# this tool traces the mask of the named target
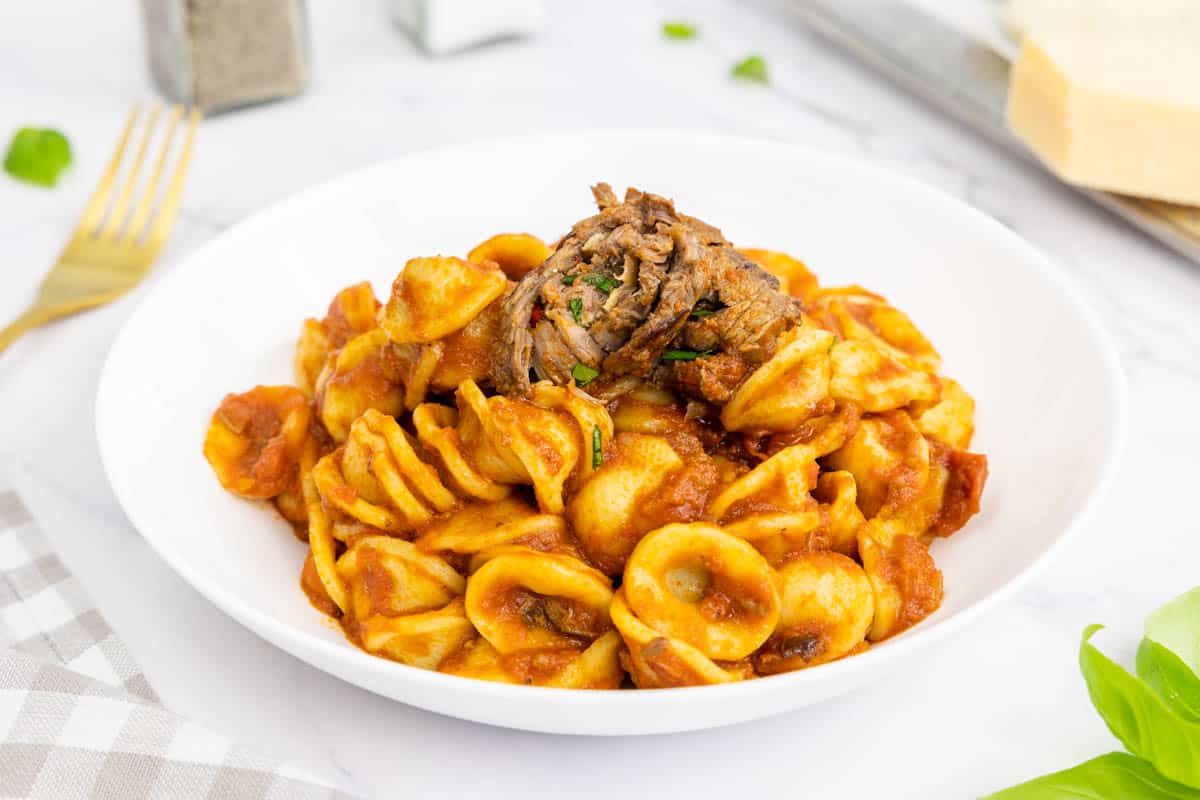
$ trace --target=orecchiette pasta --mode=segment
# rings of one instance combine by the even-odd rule
[[[516,234],[508,233],[494,236],[486,240],[471,250],[467,257],[468,261],[477,264],[492,262],[498,265],[510,280],[518,281],[526,274],[539,266],[549,257],[551,250],[542,240],[535,236],[525,233]]]
[[[467,506],[439,520],[427,528],[415,542],[425,551],[471,556],[482,553],[489,553],[502,546],[518,545],[539,551],[579,555],[569,532],[564,517],[541,513],[518,497],[510,496],[493,503]]]
[[[309,319],[305,321],[297,347],[294,366],[298,386],[310,395],[315,391],[317,379],[330,355],[340,349],[351,339],[378,326],[377,316],[380,305],[369,283],[363,282],[349,287],[338,293],[330,304],[323,320]]]
[[[718,664],[697,648],[682,640],[666,637],[639,619],[627,605],[622,587],[615,595],[610,608],[611,617],[625,644],[627,652],[623,660],[631,679],[638,688],[666,688],[725,683],[755,677],[749,663]]]
[[[939,380],[933,374],[905,366],[901,361],[872,341],[848,340],[835,344],[830,352],[831,369],[830,394],[834,399],[854,402],[866,412],[881,412],[905,407],[913,403],[928,403],[937,401],[940,391]]]
[[[611,583],[607,577],[577,559],[568,556],[525,549],[514,549],[489,560],[472,575],[466,596],[467,614],[481,635],[499,652],[507,654],[517,651],[576,647],[583,642],[590,642],[613,627],[607,613],[612,597]]]
[[[968,451],[974,432],[974,400],[959,383],[941,374],[939,355],[904,313],[861,287],[823,288],[803,263],[779,251],[731,249],[714,227],[678,215],[663,198],[634,192],[621,204],[606,187],[596,187],[601,211],[551,247],[529,234],[498,234],[459,259],[441,256],[408,260],[382,307],[366,282],[339,291],[323,318],[306,320],[294,357],[297,387],[263,386],[224,399],[210,422],[203,449],[222,486],[241,497],[270,500],[307,546],[299,584],[314,606],[338,621],[351,642],[372,654],[407,665],[491,681],[577,689],[660,688],[726,683],[805,669],[851,656],[918,623],[938,609],[944,590],[934,542],[957,531],[979,510],[988,460]]]
[[[499,320],[499,301],[494,301],[463,327],[435,343],[424,345],[425,351],[433,353],[435,363],[429,376],[428,387],[434,391],[445,392],[452,391],[465,381],[482,382],[488,378],[491,346],[496,337]],[[411,402],[409,407],[414,408],[417,402]]]
[[[830,352],[837,340],[833,334],[817,328],[797,328],[782,335],[774,357],[761,366],[742,383],[722,410],[721,421],[727,430],[780,431],[793,430],[809,418],[828,409],[830,394],[831,366]]]
[[[869,641],[880,641],[907,629],[936,610],[943,598],[943,578],[924,544],[912,534],[899,532],[905,529],[885,519],[868,521],[860,530],[857,546],[864,570],[872,585],[874,604],[874,616],[868,636]]]
[[[310,409],[306,397],[297,388],[285,386],[260,386],[246,393],[226,396],[212,418],[204,444],[204,453],[224,488],[243,497],[261,499],[276,497],[298,482],[300,458],[310,438]]]
[[[608,578],[574,557],[511,546],[485,563],[471,575],[466,594],[467,615],[485,643],[472,648],[469,668],[496,671],[531,684],[582,688],[614,688],[620,683],[619,650],[609,613],[613,592]]]
[[[815,551],[790,560],[778,569],[781,582],[781,614],[776,630],[755,656],[755,666],[760,673],[770,674],[804,668],[840,658],[866,646],[865,639],[874,615],[874,604],[871,584],[862,568],[849,557],[830,551]]]
[[[460,461],[471,465],[486,479],[499,484],[532,486],[539,505],[545,512],[561,514],[564,507],[563,492],[568,479],[579,467],[582,458],[594,461],[591,444],[595,442],[598,428],[592,428],[588,449],[581,447],[582,434],[578,421],[567,413],[545,408],[523,399],[498,396],[486,397],[473,381],[465,381],[457,390],[458,412],[457,441],[461,444]]]
[[[380,321],[387,335],[397,344],[433,342],[463,328],[485,308],[504,293],[507,281],[504,274],[494,262],[474,263],[451,257],[432,257],[411,259],[396,279]]]
[[[317,380],[315,400],[322,424],[336,442],[344,441],[348,435],[351,424],[368,410],[373,409],[389,415],[399,414],[404,408],[405,393],[403,379],[408,366],[380,328],[376,328],[352,339],[326,363]]]
[[[842,471],[829,471],[820,475],[813,495],[819,502],[828,545],[831,550],[849,556],[857,556],[857,535],[860,528],[865,522],[865,518],[857,503],[857,489],[853,474]]]
[[[884,298],[860,287],[817,289],[812,293],[807,311],[820,325],[840,335],[842,339],[872,341],[894,352],[901,360],[915,368],[936,374],[940,368],[940,356],[927,339],[904,313],[888,304]]]
[[[411,543],[386,536],[365,536],[355,540],[337,562],[337,570],[347,588],[346,629],[368,651],[411,665],[432,669],[474,635],[474,630],[466,615],[462,596],[466,585],[465,579],[441,558],[422,552]]]
[[[409,665],[426,669],[437,669],[444,660],[463,646],[474,636],[474,629],[465,615],[462,599],[455,599],[440,609],[401,616],[372,616],[359,624],[359,636],[362,647],[369,652]]]
[[[618,689],[626,675],[619,658],[622,639],[615,631],[609,631],[596,639],[582,651],[570,649],[523,651],[504,657],[481,636],[464,646],[456,656],[441,665],[440,671],[460,676],[506,683],[529,684],[558,688],[587,689]]]
[[[623,432],[616,441],[616,456],[607,460],[572,500],[567,510],[567,516],[587,556],[604,571],[611,574],[620,574],[628,556],[642,536],[656,525],[654,520],[647,520],[641,512],[646,499],[670,479],[671,474],[683,466],[683,460],[663,437]]]
[[[422,528],[432,522],[435,514],[453,509],[457,503],[455,496],[445,487],[435,469],[420,458],[414,447],[414,439],[391,418],[370,408],[353,423],[346,445],[321,459],[313,469],[313,479],[325,505],[374,528],[397,534]]]
[[[966,393],[958,382],[948,378],[941,378],[941,398],[931,403],[914,403],[910,411],[917,428],[928,437],[938,439],[953,448],[965,450],[969,445],[974,433],[974,400]]]
[[[661,635],[687,643],[711,659],[734,661],[750,656],[769,637],[779,620],[780,606],[777,575],[755,548],[711,524],[671,524],[646,535],[637,545],[625,569],[622,591],[630,610],[637,618]]]

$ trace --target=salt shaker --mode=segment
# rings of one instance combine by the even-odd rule
[[[150,70],[161,92],[175,102],[200,108],[206,114],[296,95],[307,86],[310,69],[306,0],[142,0]]]
[[[546,11],[543,0],[391,0],[390,7],[393,20],[408,31],[431,55],[441,55],[495,39],[535,34],[545,29]]]

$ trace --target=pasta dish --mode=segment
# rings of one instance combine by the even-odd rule
[[[304,321],[295,353],[295,385],[258,387],[225,397],[210,420],[203,451],[223,487],[242,497],[270,502],[308,549],[298,582],[311,603],[368,654],[443,673],[511,683],[579,689],[660,688],[725,683],[812,667],[858,653],[919,623],[941,605],[944,583],[928,546],[957,531],[979,510],[987,457],[970,452],[975,402],[960,384],[940,373],[940,355],[907,316],[879,295],[858,286],[824,287],[802,262],[781,252],[736,248],[712,225],[677,212],[671,200],[630,188],[622,200],[604,183],[592,189],[599,209],[551,246],[529,233],[499,233],[461,257],[417,257],[404,264],[383,304],[365,281],[338,292],[323,318]]]

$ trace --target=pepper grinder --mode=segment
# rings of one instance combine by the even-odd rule
[[[196,107],[208,114],[300,94],[307,86],[310,70],[306,5],[304,0],[142,0],[150,70],[160,91],[174,102]]]

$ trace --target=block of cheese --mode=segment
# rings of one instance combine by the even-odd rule
[[[1200,206],[1200,0],[1096,0],[1053,3],[1024,18],[1010,13],[1035,1],[1027,0],[1011,9],[1007,21],[1022,33],[1021,49],[1011,71],[1007,109],[1008,125],[1043,161],[1068,182],[1110,191]]]

